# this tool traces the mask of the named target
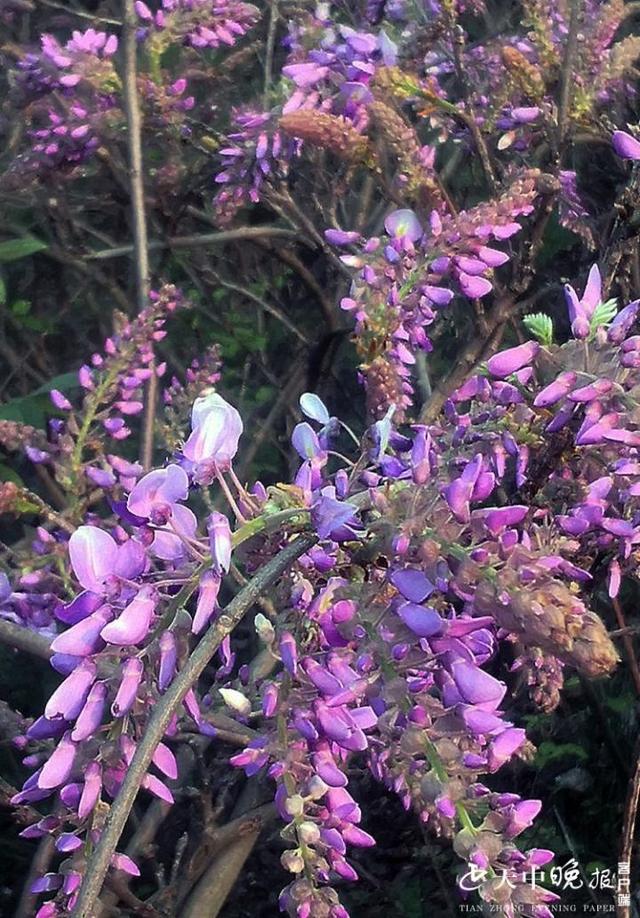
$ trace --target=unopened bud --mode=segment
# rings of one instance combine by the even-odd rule
[[[220,688],[219,691],[226,705],[238,713],[244,716],[248,715],[251,711],[251,703],[242,693],[234,689],[230,689]]]
[[[298,794],[296,794],[289,797],[285,800],[284,807],[285,810],[290,816],[294,817],[301,816],[304,811],[304,800],[302,796]]]
[[[301,873],[304,869],[304,860],[299,849],[282,852],[281,859],[282,866],[288,871],[294,873]]]
[[[254,626],[260,640],[265,644],[269,645],[273,643],[275,639],[275,630],[268,618],[261,613],[258,613],[255,617],[254,622]]]
[[[297,830],[300,841],[307,845],[315,845],[320,839],[320,830],[316,824],[310,821],[306,821],[299,825]]]
[[[307,794],[313,801],[321,799],[326,794],[330,787],[317,775],[314,775],[307,784]]]

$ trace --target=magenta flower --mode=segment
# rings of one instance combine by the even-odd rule
[[[239,438],[243,430],[242,420],[236,409],[228,403],[217,393],[213,393],[195,400],[192,411],[192,432],[185,444],[183,450],[184,456],[196,465],[207,464],[214,471],[223,471],[228,468],[237,451]]]

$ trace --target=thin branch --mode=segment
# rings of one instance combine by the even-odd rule
[[[569,118],[572,86],[575,79],[575,72],[574,63],[578,48],[578,35],[581,10],[581,0],[570,0],[570,16],[569,27],[562,68],[560,96],[558,114],[558,130],[560,146],[564,140],[566,134]]]
[[[25,627],[4,619],[0,619],[0,644],[2,644],[43,659],[48,661],[52,655],[47,638]]]
[[[278,237],[304,241],[299,232],[275,226],[257,226],[255,227],[242,227],[213,233],[171,237],[165,240],[150,240],[147,247],[149,251],[168,249],[186,249],[259,238]],[[92,252],[83,256],[85,261],[105,260],[134,254],[134,245],[124,245],[117,247]]]
[[[112,18],[104,17],[72,8],[62,3],[54,2],[54,0],[35,0],[36,4],[58,11],[95,23],[107,24],[117,26],[122,26],[122,21]],[[29,3],[29,7],[33,10],[33,3]]]
[[[640,796],[640,742],[636,745],[635,756],[635,767],[632,780],[629,786],[624,812],[622,836],[619,861],[629,867],[627,876],[630,882],[631,863],[637,813]],[[618,918],[631,918],[631,906],[618,905],[616,911]],[[619,876],[619,890],[621,885]]]
[[[278,259],[293,269],[307,287],[317,298],[325,318],[326,323],[330,331],[336,331],[340,326],[332,302],[327,296],[323,288],[313,274],[290,248],[271,245],[268,241],[259,238],[254,241],[259,247],[272,254]]]
[[[124,57],[123,65],[124,105],[128,129],[129,176],[133,224],[135,273],[136,281],[137,305],[139,314],[149,306],[149,265],[147,227],[145,206],[141,130],[142,121],[137,86],[137,34],[138,20],[135,10],[134,0],[123,0],[124,27],[123,31]],[[145,397],[141,459],[144,468],[149,469],[152,462],[154,422],[158,382],[153,361],[150,366],[152,373],[148,381]]]
[[[306,335],[293,323],[285,313],[246,287],[231,282],[223,278],[219,275],[215,274],[216,280],[221,286],[237,293],[249,299],[260,307],[265,312],[271,315],[275,318],[297,338],[306,346],[310,347],[310,342]]]
[[[612,601],[616,616],[617,621],[622,633],[622,638],[632,677],[634,682],[637,695],[640,697],[640,669],[639,669],[632,638],[628,632],[625,617],[619,600],[616,596]]]
[[[264,78],[263,101],[263,107],[268,110],[268,101],[270,88],[273,80],[273,64],[277,23],[279,17],[278,4],[278,0],[271,0],[270,5],[270,12],[265,54]]]
[[[464,52],[465,37],[463,29],[455,21],[452,27],[452,43],[456,73],[459,82],[461,86],[463,96],[465,113],[465,122],[470,132],[479,155],[486,179],[492,194],[497,194],[497,180],[488,149],[480,128],[477,123],[472,109],[469,103],[471,93],[467,78],[463,54]],[[455,214],[455,207],[447,194],[447,203]]]
[[[27,874],[21,896],[13,918],[28,918],[34,914],[37,906],[38,893],[31,893],[31,887],[37,878],[46,873],[52,860],[56,853],[54,836],[46,835],[41,838]]]
[[[157,746],[164,734],[173,715],[189,690],[195,683],[226,636],[230,634],[252,605],[288,568],[294,561],[314,544],[316,538],[310,534],[298,537],[263,567],[247,586],[232,600],[202,639],[177,677],[154,709],[143,738],[139,744],[119,792],[111,808],[99,841],[92,855],[88,858],[84,877],[72,914],[73,918],[88,918],[92,915],[114,852],[141,784]]]

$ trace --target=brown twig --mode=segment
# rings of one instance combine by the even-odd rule
[[[612,601],[618,625],[622,633],[622,638],[632,677],[635,685],[636,692],[640,698],[640,669],[637,661],[632,638],[628,632],[625,617],[619,600],[616,596]]]
[[[35,912],[38,894],[31,892],[31,886],[38,877],[47,872],[50,863],[55,854],[55,838],[50,835],[45,835],[40,841],[30,866],[19,902],[13,918],[31,918]]]
[[[635,766],[633,776],[628,789],[624,812],[622,835],[620,850],[619,861],[629,867],[628,875],[630,880],[631,864],[638,806],[640,798],[640,740],[635,747]],[[631,906],[618,904],[616,910],[617,918],[631,918]]]
[[[317,298],[330,331],[337,331],[339,323],[332,302],[326,294],[322,287],[313,274],[290,248],[281,247],[272,245],[265,239],[257,238],[253,241],[261,248],[271,253],[279,260],[293,269],[307,287]]]
[[[202,639],[177,677],[154,709],[143,737],[137,748],[119,792],[111,808],[99,841],[87,862],[85,875],[72,914],[74,918],[90,918],[101,890],[110,862],[156,748],[163,736],[174,713],[197,680],[226,636],[230,634],[248,610],[263,592],[273,585],[298,557],[314,544],[316,538],[310,534],[298,537],[261,568],[248,585],[228,605]]]
[[[467,78],[463,56],[465,40],[464,32],[461,26],[454,22],[452,29],[452,43],[456,73],[459,82],[461,86],[465,110],[465,122],[470,132],[479,155],[488,185],[493,195],[497,194],[497,180],[486,143],[469,104],[471,93]],[[453,213],[456,213],[453,203],[449,198],[447,202]]]

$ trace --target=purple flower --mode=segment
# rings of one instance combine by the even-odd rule
[[[484,277],[471,275],[463,271],[457,272],[457,279],[461,290],[465,295],[471,299],[482,298],[490,293],[493,288],[492,283]]]
[[[136,698],[136,694],[142,678],[143,672],[143,664],[141,660],[133,656],[125,661],[122,668],[122,678],[115,698],[111,709],[113,716],[117,718],[123,717],[130,710],[134,703]]]
[[[532,341],[528,341],[523,344],[503,351],[490,358],[487,362],[487,368],[490,374],[499,379],[504,379],[526,366],[530,365],[537,355],[540,349],[540,345],[536,342]]]
[[[52,402],[57,409],[64,411],[71,411],[72,405],[63,393],[56,389],[52,389],[49,393]]]
[[[65,783],[71,772],[77,752],[77,746],[71,739],[70,733],[66,733],[62,738],[56,748],[42,768],[37,780],[38,787],[45,789],[53,789]]]
[[[566,371],[560,373],[557,378],[538,393],[533,403],[535,407],[548,407],[563,399],[574,386],[577,379],[577,374],[573,371]]]
[[[596,308],[601,301],[602,285],[600,273],[597,264],[593,264],[590,270],[583,296],[579,299],[572,285],[566,284],[564,289],[572,330],[575,338],[582,339],[588,337],[590,330],[590,322]]]
[[[295,676],[297,672],[298,662],[298,657],[297,646],[295,638],[290,632],[285,632],[280,639],[279,646],[280,655],[285,668],[291,675]]]
[[[435,590],[435,586],[426,576],[422,571],[411,568],[407,568],[400,570],[394,570],[391,574],[390,579],[393,584],[406,599],[411,601],[420,603],[430,595]]]
[[[105,682],[99,681],[92,686],[84,706],[77,719],[74,727],[71,733],[71,739],[75,742],[79,742],[86,739],[94,734],[100,725],[102,721],[107,692],[107,687]]]
[[[109,605],[102,605],[98,610],[71,627],[55,638],[51,644],[51,649],[56,653],[68,654],[81,657],[87,656],[94,652],[100,643],[100,634],[105,625],[112,619],[113,613]]]
[[[216,393],[214,392],[195,400],[192,410],[192,432],[185,444],[183,450],[185,457],[196,465],[210,465],[214,470],[223,471],[228,468],[237,451],[239,438],[243,430],[242,420],[237,410]]]
[[[103,639],[109,643],[121,646],[140,643],[149,632],[151,619],[157,602],[157,594],[152,585],[145,585],[115,620],[106,625],[102,630],[101,635]]]
[[[443,623],[441,616],[437,613],[435,609],[425,607],[411,602],[406,602],[398,608],[398,614],[410,630],[420,637],[431,637],[442,631]]]
[[[199,634],[207,624],[214,612],[216,608],[217,599],[221,583],[220,575],[211,571],[206,571],[202,576],[200,580],[195,614],[194,615],[191,629],[194,634]]]
[[[232,544],[232,536],[229,521],[224,514],[214,511],[208,516],[207,527],[214,571],[219,575],[228,573],[231,564]]]
[[[493,711],[497,709],[506,691],[506,685],[471,663],[461,660],[454,663],[451,668],[453,679],[458,690],[464,701],[470,704],[475,705],[486,711]]]
[[[54,692],[45,706],[44,715],[49,720],[60,718],[70,721],[75,719],[83,708],[91,687],[96,678],[97,672],[96,665],[90,660],[86,660],[76,667]]]
[[[393,212],[386,217],[385,222],[385,228],[390,237],[398,238],[407,238],[412,242],[416,242],[423,236],[423,229],[417,216],[412,210],[406,209],[401,209]]]
[[[79,527],[71,536],[69,543],[69,554],[72,568],[80,584],[89,591],[100,594],[104,593],[106,584],[114,575],[118,553],[118,546],[114,539],[105,531],[96,527],[83,525]]]
[[[142,477],[133,488],[127,500],[127,510],[136,516],[146,519],[150,518],[158,525],[163,525],[171,514],[173,504],[187,498],[189,485],[187,474],[179,465],[170,465],[165,468],[152,471]]]
[[[640,160],[640,141],[627,132],[616,130],[612,136],[612,144],[615,151],[621,158],[635,160]]]
[[[160,637],[159,643],[160,655],[158,679],[158,687],[161,692],[165,691],[172,681],[176,671],[177,653],[177,645],[175,635],[170,631],[164,631]]]
[[[336,542],[349,541],[359,538],[359,532],[362,527],[356,515],[356,508],[348,502],[335,499],[335,488],[329,487],[322,490],[322,495],[312,508],[311,515],[313,524],[320,539],[331,539]]]
[[[85,819],[94,808],[100,797],[102,786],[102,770],[100,764],[96,762],[90,762],[84,772],[84,783],[78,805],[78,816],[80,820]]]

